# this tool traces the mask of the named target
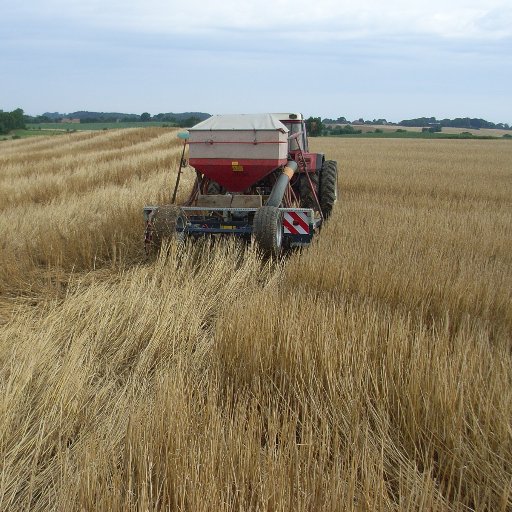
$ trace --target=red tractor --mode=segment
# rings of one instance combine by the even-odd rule
[[[187,144],[189,148],[189,163],[196,171],[195,183],[187,200],[180,206],[174,205],[184,158],[179,169],[171,205],[144,207],[144,214],[146,223],[145,242],[147,251],[159,247],[163,239],[175,236],[183,240],[186,236],[198,237],[208,235],[232,235],[255,240],[265,253],[277,255],[287,248],[308,245],[325,220],[329,217],[337,198],[337,162],[326,159],[322,153],[309,153],[305,120],[301,114],[220,115],[213,116],[177,136],[184,138],[183,157]]]

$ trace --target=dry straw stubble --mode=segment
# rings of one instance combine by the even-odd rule
[[[169,191],[180,150],[165,130],[135,130],[91,136],[76,134],[49,141],[4,143],[0,148],[0,191],[14,190],[19,174],[19,203],[2,208],[2,293],[9,306],[0,334],[1,438],[0,508],[15,510],[507,510],[511,508],[512,456],[512,363],[510,354],[512,269],[512,147],[505,141],[457,141],[316,139],[314,145],[341,164],[340,203],[312,247],[279,263],[264,263],[254,250],[233,243],[188,245],[182,253],[174,245],[154,263],[140,263],[140,208],[144,203],[161,201]],[[36,183],[51,177],[48,195],[34,204],[31,174]],[[38,166],[53,153],[61,168],[46,167],[41,176],[27,166],[33,156]],[[33,297],[35,306],[12,307],[23,295]],[[68,149],[76,164],[68,175]]]

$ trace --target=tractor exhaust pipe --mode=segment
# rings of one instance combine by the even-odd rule
[[[287,187],[292,177],[297,169],[297,163],[294,161],[288,161],[286,166],[284,168],[282,173],[277,180],[265,205],[270,206],[279,207],[281,203]]]

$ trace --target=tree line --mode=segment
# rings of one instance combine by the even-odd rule
[[[140,115],[135,114],[103,113],[82,111],[65,115],[57,113],[47,113],[37,116],[31,116],[25,115],[23,109],[18,108],[10,112],[0,111],[0,134],[6,134],[13,130],[25,128],[26,123],[51,123],[60,122],[64,117],[79,118],[81,123],[128,122],[163,122],[182,127],[191,127],[209,117],[209,114],[198,112],[182,113],[178,114],[170,113],[160,113],[153,116],[149,112],[144,112]],[[448,127],[472,129],[479,129],[483,128],[512,130],[512,126],[507,123],[493,123],[480,118],[459,118],[438,120],[434,117],[425,117],[403,120],[398,123],[389,122],[385,119],[379,119],[367,120],[360,118],[351,122],[344,117],[339,117],[335,119],[310,116],[305,122],[309,136],[319,136],[327,134],[349,134],[360,133],[360,130],[355,129],[351,126],[364,124],[379,125],[393,124],[408,127],[423,127],[428,128],[432,131],[440,131],[444,127]],[[327,125],[346,125],[333,127]]]
[[[427,118],[423,117],[424,118],[419,118],[401,121],[399,124],[403,126],[421,126],[438,125],[442,127],[467,128],[468,129],[480,129],[484,128],[491,129],[503,129],[508,130],[512,128],[508,123],[493,123],[480,118],[471,118],[467,117],[463,118],[447,119],[438,120],[434,117]]]
[[[374,125],[389,125],[387,124],[409,127],[424,127],[428,128],[434,126],[473,129],[497,129],[512,130],[512,125],[505,123],[495,123],[479,118],[472,118],[468,117],[449,119],[447,118],[439,120],[434,117],[423,117],[403,120],[397,123],[392,122],[385,119],[380,119],[366,120],[363,118],[351,121],[344,117],[338,117],[337,119],[325,118],[322,121],[324,125],[331,124]]]
[[[26,122],[35,124],[44,123],[57,123],[67,118],[74,119],[79,119],[81,123],[109,123],[120,122],[125,123],[138,122],[160,122],[182,127],[190,127],[209,117],[210,114],[199,112],[173,113],[160,113],[152,116],[149,112],[144,112],[140,115],[136,114],[131,114],[111,112],[99,112],[80,111],[67,114],[61,114],[57,112],[52,113],[48,112],[42,115],[34,116],[25,116]]]
[[[25,118],[23,110],[19,108],[11,112],[5,112],[2,110],[0,110],[0,134],[6,134],[13,130],[25,128]]]

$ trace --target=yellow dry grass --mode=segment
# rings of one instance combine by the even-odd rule
[[[255,250],[231,242],[188,245],[183,252],[173,246],[155,262],[143,262],[141,206],[168,199],[180,151],[174,132],[158,129],[136,129],[113,133],[77,134],[51,139],[5,142],[0,147],[0,433],[0,510],[310,510],[510,510],[512,506],[512,144],[505,141],[442,141],[391,139],[316,139],[312,145],[340,163],[340,201],[332,217],[311,247],[280,262],[263,262]],[[192,182],[192,170],[185,173],[185,188]]]

